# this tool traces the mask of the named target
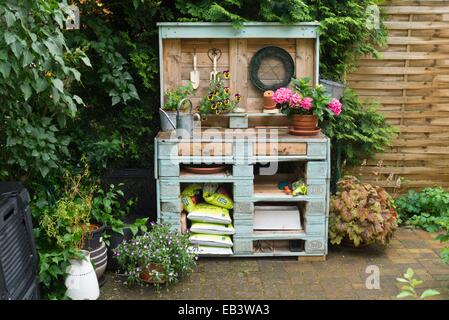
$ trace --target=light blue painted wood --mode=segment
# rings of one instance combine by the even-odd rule
[[[328,166],[328,162],[326,161],[308,161],[306,165],[306,179],[322,179],[329,178]]]
[[[248,117],[245,113],[245,116],[233,115],[229,116],[229,128],[234,129],[244,128],[248,128]]]
[[[176,143],[163,143],[159,142],[158,145],[158,158],[161,159],[166,159],[177,158],[178,156],[178,144]]]
[[[327,204],[327,199],[322,199],[318,200],[309,201],[306,203],[305,212],[306,216],[318,215],[319,216],[326,216]]]
[[[307,148],[307,156],[310,157],[323,157],[323,159],[325,159],[327,155],[327,144],[325,143],[323,143],[309,142]]]
[[[178,200],[172,200],[164,201],[160,201],[160,208],[161,212],[177,212],[179,216],[179,214],[182,210],[182,207],[181,202],[178,198]]]
[[[157,23],[160,30],[160,36],[162,39],[197,38],[282,38],[318,38],[318,24],[314,23],[305,23],[291,24],[287,25],[278,23],[250,23],[244,23],[243,27],[238,29],[234,28],[231,23],[210,23],[198,22],[184,23],[171,22],[167,23]]]
[[[313,197],[321,197],[326,198],[327,192],[327,181],[324,179],[308,179],[306,180],[307,186],[307,195]]]
[[[159,177],[164,177],[162,178],[169,177],[174,177],[178,178],[180,174],[180,168],[179,164],[173,164],[169,162],[171,161],[159,161],[158,163],[158,167]]]
[[[172,180],[159,180],[160,191],[160,199],[163,200],[168,200],[175,199],[173,200],[179,199],[180,193],[180,183]]]
[[[234,214],[243,214],[247,215],[248,214],[252,214],[254,211],[254,203],[251,201],[235,201],[234,204]]]
[[[239,180],[241,181],[236,181],[234,184],[234,192],[233,192],[235,200],[244,199],[242,200],[247,199],[252,197],[254,191],[253,187],[253,183],[252,180]]]
[[[323,241],[323,237],[317,237],[315,238],[310,238],[306,241],[305,246],[305,250],[306,254],[325,254],[327,251],[327,242]]]
[[[252,253],[253,251],[253,244],[251,239],[243,238],[238,238],[235,236],[234,235],[233,242],[233,249],[234,253],[238,254],[241,253]]]
[[[253,166],[251,165],[234,165],[232,171],[233,176],[236,177],[252,178],[254,177],[253,172]]]

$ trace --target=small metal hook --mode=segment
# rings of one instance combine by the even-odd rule
[[[222,54],[222,51],[220,49],[216,48],[212,48],[208,50],[207,54],[210,60],[213,62],[214,58],[214,57],[218,56],[216,60],[217,61],[221,58]]]

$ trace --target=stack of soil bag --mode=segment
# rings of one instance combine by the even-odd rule
[[[229,210],[233,209],[233,201],[230,195],[224,187],[213,183],[198,184],[194,183],[187,186],[181,193],[181,200],[185,211],[188,213],[187,218],[191,222],[190,231],[190,240],[192,244],[197,246],[200,255],[228,255],[233,254],[232,248],[233,244],[231,237],[235,232]]]

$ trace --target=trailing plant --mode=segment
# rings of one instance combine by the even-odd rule
[[[196,264],[196,260],[197,254],[190,247],[189,234],[182,234],[177,231],[170,231],[169,225],[153,224],[151,230],[143,235],[136,237],[129,241],[125,241],[118,246],[114,251],[114,255],[120,267],[120,272],[123,272],[127,277],[129,284],[145,284],[143,278],[150,278],[157,287],[161,283],[168,285],[176,282],[192,270]]]
[[[215,79],[211,80],[209,87],[205,96],[201,100],[198,109],[200,114],[204,117],[211,113],[216,114],[226,113],[231,112],[236,109],[240,100],[240,94],[238,93],[232,94],[231,89],[224,84],[224,80],[230,79],[231,75],[228,71],[218,72]]]
[[[338,99],[333,99],[326,93],[325,89],[321,84],[314,87],[310,85],[310,78],[305,78],[299,79],[293,78],[291,82],[292,89],[288,88],[278,88],[273,95],[272,99],[279,106],[281,111],[289,116],[296,114],[303,115],[314,115],[321,121],[329,118],[338,117],[342,111],[342,105]]]
[[[176,111],[181,100],[188,97],[193,94],[194,91],[193,86],[191,81],[189,81],[189,85],[181,86],[174,88],[166,90],[165,95],[165,99],[166,99],[164,104],[163,109],[167,111]]]
[[[422,284],[423,284],[423,280],[419,280],[414,277],[414,272],[412,268],[408,268],[406,273],[403,276],[403,278],[398,278],[396,279],[399,284],[402,284],[401,291],[397,296],[397,298],[409,298],[407,297],[413,298],[417,300],[422,300],[441,294],[437,290],[431,289],[425,289],[420,295],[415,289]]]
[[[394,232],[397,228],[397,215],[394,208],[393,200],[387,192],[381,187],[375,187],[366,183],[362,183],[356,178],[352,176],[346,176],[338,182],[338,190],[336,195],[331,197],[330,204],[329,229],[329,237],[332,244],[340,244],[343,239],[353,242],[355,246],[366,244],[376,243],[386,245],[392,237]]]
[[[1,161],[10,178],[25,180],[30,176],[39,177],[46,177],[50,171],[55,171],[69,156],[68,148],[69,138],[63,131],[68,120],[75,117],[78,106],[83,105],[83,100],[73,93],[72,85],[81,79],[80,71],[74,67],[81,64],[91,67],[88,57],[79,49],[69,49],[62,31],[67,8],[66,2],[53,0],[45,1],[24,0],[22,1],[11,0],[0,2],[0,27],[3,33],[0,37],[0,93],[2,104],[0,111],[0,153]]]

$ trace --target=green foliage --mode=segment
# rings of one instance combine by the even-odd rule
[[[232,112],[237,107],[240,100],[240,95],[236,92],[233,96],[229,87],[225,87],[224,83],[224,79],[229,79],[231,75],[230,75],[229,71],[224,71],[218,73],[215,80],[211,80],[209,87],[205,96],[203,96],[200,102],[199,109],[200,114],[204,117],[211,113],[217,114],[224,113]]]
[[[165,95],[165,103],[163,107],[164,110],[169,111],[176,111],[181,100],[188,97],[193,94],[194,90],[193,87],[192,82],[189,81],[189,85],[181,86],[174,88],[166,90]]]
[[[129,284],[144,284],[141,278],[143,273],[145,273],[154,280],[156,285],[163,281],[166,285],[174,283],[184,276],[194,268],[197,255],[194,251],[190,249],[189,234],[182,234],[177,231],[170,231],[170,227],[166,225],[153,224],[151,230],[143,235],[121,243],[114,251],[114,255],[122,271],[127,276]]]
[[[404,195],[398,198],[395,202],[401,223],[402,223],[423,229],[429,232],[440,232],[436,239],[440,240],[442,242],[449,242],[449,192],[440,187],[429,188],[429,187],[418,192],[414,190],[410,190]],[[449,263],[449,247],[441,249],[441,258],[447,263]]]
[[[373,26],[372,10],[369,10],[369,6],[374,6],[384,1],[372,0],[280,0],[276,1],[268,0],[230,0],[217,2],[213,0],[184,1],[176,0],[176,9],[180,11],[180,21],[230,21],[237,27],[241,26],[243,21],[263,21],[289,23],[309,21],[319,21],[321,26],[320,37],[320,50],[321,56],[320,67],[322,76],[329,79],[344,80],[347,73],[354,67],[358,57],[367,54],[377,55],[376,47],[386,43],[386,30],[381,22],[382,16],[379,17],[379,28]]]
[[[0,157],[5,169],[10,177],[25,180],[29,176],[46,176],[68,157],[68,136],[63,133],[67,120],[75,116],[79,105],[84,104],[80,97],[71,93],[71,86],[81,79],[80,72],[72,66],[76,63],[90,64],[86,55],[78,49],[70,50],[67,46],[62,32],[66,3],[53,0],[47,1],[11,1],[0,2],[0,27],[2,31],[0,38],[0,93],[2,104],[0,111],[0,145],[2,150]]]
[[[419,280],[414,277],[414,272],[412,268],[408,268],[406,273],[403,276],[403,278],[398,278],[396,279],[399,284],[402,284],[401,291],[397,296],[397,298],[409,298],[407,297],[413,298],[417,300],[423,300],[430,297],[436,296],[440,294],[437,290],[432,289],[428,289],[424,291],[419,295],[415,289],[423,283],[423,280]]]
[[[396,128],[386,122],[384,116],[378,112],[374,103],[362,103],[357,95],[350,89],[346,89],[342,98],[343,109],[338,118],[328,118],[327,121],[321,123],[320,126],[328,137],[332,139],[332,144],[334,149],[338,144],[341,148],[341,160],[349,165],[355,165],[360,163],[364,159],[371,158],[377,153],[384,152],[389,145],[392,139],[398,132]]]
[[[338,182],[338,190],[336,195],[331,197],[330,204],[329,229],[329,238],[332,244],[340,244],[343,239],[350,240],[356,246],[363,244],[379,243],[384,245],[388,243],[397,227],[397,216],[393,206],[393,201],[389,194],[381,187],[374,187],[369,184],[362,184],[357,178],[350,176],[346,176]]]

